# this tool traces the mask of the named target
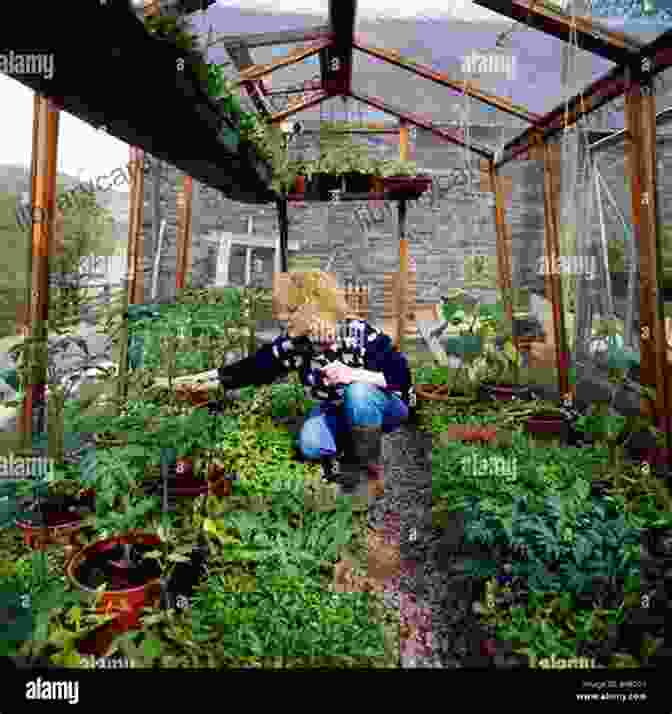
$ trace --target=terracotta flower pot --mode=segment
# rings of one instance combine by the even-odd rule
[[[187,402],[196,407],[202,407],[207,406],[210,398],[209,390],[205,387],[183,386],[176,387],[176,397],[178,401]]]
[[[211,464],[208,474],[208,485],[210,494],[219,498],[229,497],[232,492],[232,485],[235,477],[226,472],[226,470],[215,464]]]
[[[157,548],[162,542],[155,534],[129,533],[93,543],[76,553],[66,565],[66,575],[73,585],[92,596],[96,594],[97,578],[109,583],[109,589],[103,592],[96,610],[101,614],[113,614],[115,619],[97,631],[98,637],[91,637],[80,643],[79,652],[85,654],[86,649],[97,648],[95,654],[102,654],[106,641],[108,646],[115,634],[139,628],[142,608],[159,604],[161,587],[160,568],[155,561],[148,559],[142,560],[142,565],[129,569],[120,557],[120,546],[129,544],[148,552]]]
[[[448,401],[450,398],[450,386],[445,384],[440,385],[426,384],[417,384],[415,387],[416,396],[419,401],[427,400],[428,401]]]
[[[293,191],[296,194],[304,194],[306,187],[306,180],[305,176],[297,176],[294,184]]]
[[[383,194],[385,189],[385,184],[383,178],[379,176],[373,176],[371,184],[371,191],[375,194]]]

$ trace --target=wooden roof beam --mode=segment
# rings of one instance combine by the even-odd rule
[[[534,123],[540,120],[542,116],[528,111],[524,108],[514,105],[508,100],[487,93],[475,87],[474,83],[467,82],[465,87],[463,82],[454,80],[426,65],[413,61],[404,59],[399,55],[391,51],[366,45],[356,38],[353,45],[358,50],[424,78],[460,93],[464,92],[470,97],[529,123]]]
[[[272,63],[265,65],[253,65],[240,71],[241,75],[235,86],[238,86],[246,82],[259,80],[277,70],[300,62],[307,58],[319,53],[323,49],[327,47],[331,44],[331,40],[321,40],[306,48],[293,50],[285,56]]]
[[[474,0],[474,3],[564,41],[569,43],[572,29],[572,18],[567,14],[549,2],[539,2],[539,0]],[[623,33],[612,31],[590,18],[576,16],[575,27],[578,47],[619,65],[627,63],[642,50],[644,44]]]
[[[310,108],[319,104],[334,95],[324,90],[318,90],[312,94],[314,95],[306,99],[293,105],[285,110],[271,115],[270,119],[273,123],[277,123],[283,121],[289,117],[306,109]]]
[[[581,93],[572,98],[567,105],[568,117],[565,122],[566,106],[564,102],[543,117],[536,125],[525,130],[505,145],[500,155],[495,160],[498,168],[524,154],[538,141],[544,142],[568,126],[570,126],[608,102],[623,95],[628,85],[627,72],[632,71],[633,80],[646,83],[672,65],[672,30],[668,30],[644,47],[638,58],[629,65],[617,67],[592,83]]]

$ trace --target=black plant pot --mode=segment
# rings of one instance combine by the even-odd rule
[[[364,174],[356,172],[350,172],[345,174],[345,189],[347,193],[360,194],[366,194],[370,192],[371,188],[371,178],[368,174]]]
[[[201,543],[192,550],[188,563],[178,563],[168,579],[162,581],[161,606],[165,609],[179,610],[184,608],[184,600],[188,601],[197,585],[207,574],[207,565],[209,552],[207,543]]]
[[[336,190],[342,190],[343,181],[341,176],[336,176],[329,174],[321,173],[313,175],[316,180],[317,178],[318,186],[318,196],[321,201],[330,201],[332,198],[331,191]]]
[[[320,185],[319,176],[316,174],[306,178],[305,189],[305,196],[306,200],[320,200]]]
[[[524,400],[532,400],[532,391],[529,386],[524,385],[498,384],[492,384],[484,383],[479,388],[479,398],[483,401],[510,401],[515,399]]]

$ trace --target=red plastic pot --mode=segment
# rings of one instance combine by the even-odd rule
[[[181,458],[176,460],[176,473],[174,478],[171,482],[171,491],[177,497],[196,497],[208,493],[208,483],[194,475],[194,466],[193,459],[189,458]]]
[[[29,521],[17,519],[16,526],[23,532],[25,545],[34,550],[44,550],[51,545],[61,545],[71,549],[79,547],[78,535],[83,526],[83,519],[81,515],[67,511],[63,512],[53,511],[45,513],[46,526],[36,524]],[[79,494],[81,499],[93,497],[96,493],[92,488]],[[48,498],[45,503],[48,507]]]
[[[142,585],[104,591],[96,609],[101,614],[115,614],[115,620],[104,627],[118,633],[139,628],[142,608],[158,604],[160,598],[161,584],[161,577],[151,577]],[[71,583],[80,590],[94,596],[97,590],[84,584],[79,580],[82,566],[96,557],[110,554],[120,545],[128,544],[153,548],[160,546],[162,542],[157,535],[141,533],[129,533],[93,543],[78,551],[66,564],[66,574]]]
[[[526,430],[528,433],[541,438],[554,438],[567,439],[569,432],[569,427],[566,419],[560,415],[552,414],[538,414],[527,419]]]

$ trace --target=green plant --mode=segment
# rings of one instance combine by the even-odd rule
[[[268,508],[257,513],[238,511],[226,513],[222,520],[222,530],[238,535],[224,545],[222,560],[230,565],[220,573],[212,575],[192,601],[193,641],[204,644],[217,640],[235,657],[259,657],[380,656],[382,644],[379,626],[371,624],[366,596],[343,596],[327,592],[317,577],[327,564],[338,560],[341,550],[352,537],[352,506],[343,500],[333,512],[321,512],[305,509],[301,489],[280,489],[274,493]],[[248,587],[237,575],[241,563],[247,563],[253,569],[252,582]]]
[[[132,457],[142,456],[143,450],[135,444],[121,449],[97,450],[82,474],[82,482],[84,486],[96,489],[96,513],[90,525],[104,538],[116,533],[126,533],[145,526],[148,514],[156,510],[158,506],[158,499],[145,497],[141,489],[141,471],[133,464]]]
[[[3,626],[4,634],[0,641],[0,655],[30,657],[38,656],[47,648],[50,634],[50,623],[54,617],[54,613],[65,607],[80,604],[81,600],[79,593],[69,592],[66,588],[64,578],[49,571],[46,551],[37,551],[18,560],[12,572],[0,577],[0,606],[10,616]]]
[[[177,48],[191,54],[198,52],[199,39],[197,34],[191,32],[191,24],[189,20],[183,17],[177,17],[161,14],[152,16],[147,16],[144,21],[145,27],[151,35],[170,41]],[[192,66],[200,81],[207,87],[209,78],[209,66],[201,60],[197,61],[187,59],[188,63]]]
[[[400,176],[416,176],[418,173],[418,167],[416,162],[400,160],[390,160],[388,161],[382,161],[377,167],[378,175],[384,178]]]

